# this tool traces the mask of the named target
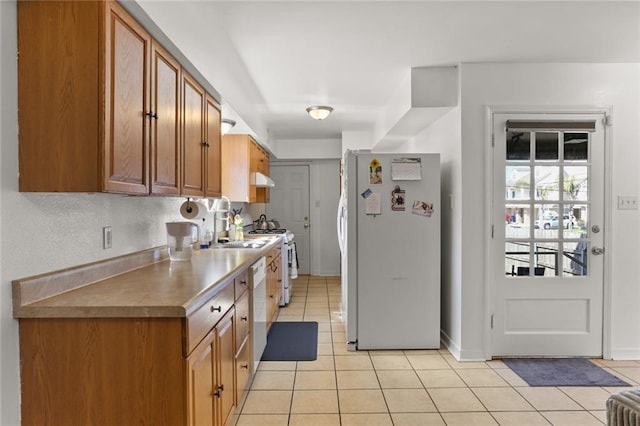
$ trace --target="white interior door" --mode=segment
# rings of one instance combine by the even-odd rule
[[[283,228],[288,229],[294,233],[298,262],[298,274],[309,274],[310,262],[310,235],[309,228],[310,224],[309,187],[309,167],[305,165],[280,165],[272,164],[270,168],[270,177],[275,183],[275,187],[270,190],[270,201],[266,206],[266,213],[269,218],[277,218]]]
[[[494,114],[492,122],[494,143],[493,154],[493,216],[492,263],[493,277],[492,356],[601,356],[604,276],[604,171],[605,143],[602,114]]]

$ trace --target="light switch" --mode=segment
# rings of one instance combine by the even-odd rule
[[[637,210],[638,208],[638,197],[636,196],[618,196],[618,209],[621,210]]]

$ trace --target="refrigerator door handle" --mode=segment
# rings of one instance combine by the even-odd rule
[[[337,233],[339,245],[340,250],[341,254],[344,254],[344,237],[343,233],[344,203],[344,193],[341,193],[338,206],[337,213]]]

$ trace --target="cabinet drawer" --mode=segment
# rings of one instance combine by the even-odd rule
[[[187,338],[186,346],[188,355],[195,348],[202,339],[216,324],[232,306],[234,302],[234,284],[230,281],[225,284],[223,284],[224,288],[201,307],[187,318],[186,324],[187,330],[186,334]]]
[[[250,319],[249,300],[249,292],[245,292],[241,298],[237,301],[235,306],[236,310],[236,351],[242,346],[249,333],[251,318]]]
[[[248,391],[250,378],[252,370],[251,359],[251,353],[250,349],[251,345],[250,339],[248,339],[236,357],[236,381],[237,385],[236,388],[237,392],[236,399],[237,402],[241,401],[245,391]]]
[[[248,290],[249,286],[249,272],[248,270],[244,272],[234,280],[235,282],[235,295],[236,299],[239,299],[246,290]]]

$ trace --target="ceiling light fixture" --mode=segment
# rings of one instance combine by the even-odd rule
[[[222,119],[221,129],[221,133],[224,134],[228,133],[235,125],[236,121],[229,119]]]
[[[306,110],[311,117],[317,120],[322,120],[326,118],[330,115],[333,110],[333,108],[328,106],[311,106],[306,109]]]

